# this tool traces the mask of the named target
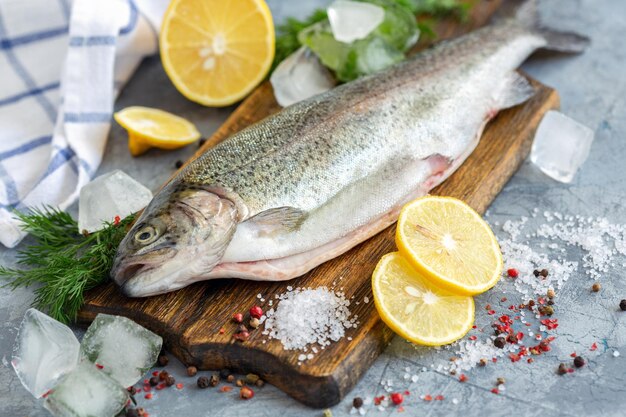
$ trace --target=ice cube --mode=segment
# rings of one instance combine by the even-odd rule
[[[47,397],[44,405],[54,416],[61,417],[115,417],[127,403],[129,395],[126,389],[99,369],[92,362],[84,361],[72,372],[65,376]]]
[[[35,309],[30,308],[26,313],[20,327],[11,363],[18,377],[26,389],[38,399],[54,386],[60,377],[72,371],[77,365],[79,358],[79,342],[70,328]]]
[[[321,64],[318,58],[311,50],[306,47],[302,47],[295,52],[280,63],[270,77],[270,81],[273,87],[275,96],[278,103],[284,107],[321,93],[331,89],[335,84],[334,78],[328,69]]]
[[[327,9],[328,18],[330,23],[332,32],[335,39],[340,42],[349,43],[366,37],[382,23],[385,17],[385,12],[383,8],[377,5],[363,2],[344,0],[335,0]]]
[[[80,192],[79,203],[79,218],[78,222],[79,232],[85,231],[92,232],[102,229],[104,221],[113,222],[116,215],[123,218],[145,207],[153,197],[150,190],[120,170],[116,170],[109,173],[102,175],[83,187]]]
[[[99,314],[87,330],[81,344],[81,350],[84,356],[92,362],[102,367],[102,371],[106,373],[125,387],[130,386],[137,382],[156,361],[162,345],[162,338],[127,318],[113,315]]]
[[[594,138],[594,131],[557,111],[549,111],[543,118],[537,130],[531,150],[531,161],[545,174],[558,181],[567,183],[572,181],[577,171],[587,158]]]

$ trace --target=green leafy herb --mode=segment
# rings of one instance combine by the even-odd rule
[[[291,54],[301,47],[301,45],[298,39],[299,32],[306,28],[319,22],[327,20],[327,14],[325,9],[317,9],[307,18],[301,21],[294,18],[288,18],[285,23],[276,27],[276,48],[272,71],[274,70],[276,66]]]
[[[378,71],[404,59],[405,53],[416,41],[419,33],[434,38],[433,19],[451,15],[466,18],[470,5],[467,1],[455,0],[359,0],[382,6],[385,10],[385,20],[367,37],[349,44],[336,41],[333,37],[325,10],[319,9],[306,19],[301,21],[293,18],[287,19],[286,23],[276,28],[276,53],[272,70],[287,57],[303,45],[307,46],[319,57],[323,64],[335,72],[337,79],[341,81],[349,81],[358,77]],[[430,16],[416,21],[415,15]]]
[[[18,251],[18,264],[25,269],[0,267],[0,277],[10,281],[3,286],[14,288],[39,285],[35,290],[34,306],[45,311],[52,317],[64,323],[74,321],[84,301],[84,292],[107,280],[117,248],[134,216],[132,215],[118,222],[105,224],[103,229],[85,236],[79,233],[76,221],[67,213],[57,209],[48,207],[43,209],[22,213],[17,212],[16,216],[21,220],[23,230],[29,233],[34,242]]]

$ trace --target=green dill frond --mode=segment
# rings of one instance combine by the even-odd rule
[[[116,224],[106,222],[103,229],[87,235],[79,234],[77,222],[67,213],[51,207],[47,207],[40,209],[33,209],[25,213],[16,213],[16,217],[22,222],[22,229],[30,234],[34,241],[18,251],[17,255],[19,268],[10,268],[0,267],[0,277],[8,282],[2,286],[11,288],[26,287],[37,284],[33,306],[48,313],[52,317],[64,323],[74,321],[84,301],[84,292],[106,281],[118,246],[126,233],[126,229],[134,219],[134,215],[129,216]]]

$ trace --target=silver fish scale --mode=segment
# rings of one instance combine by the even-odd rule
[[[275,207],[291,206],[307,211],[312,211],[324,205],[338,193],[370,175],[375,175],[395,160],[401,161],[409,154],[422,159],[436,153],[448,156],[452,160],[465,148],[480,125],[488,109],[490,98],[484,91],[495,90],[503,76],[515,68],[536,47],[537,39],[520,26],[512,23],[490,27],[424,52],[390,70],[361,79],[289,107],[237,133],[205,153],[178,175],[182,184],[201,184],[223,188],[238,195],[248,207],[250,216]]]

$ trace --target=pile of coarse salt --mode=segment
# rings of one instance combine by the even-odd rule
[[[338,341],[345,336],[346,330],[357,326],[357,316],[352,316],[349,309],[350,301],[346,299],[344,293],[334,291],[326,287],[310,288],[297,288],[287,287],[288,291],[277,297],[278,301],[277,309],[271,308],[266,314],[264,334],[281,341],[286,350],[299,350],[306,352],[297,357],[300,362],[313,358],[318,351],[318,347],[322,349],[334,342]]]

